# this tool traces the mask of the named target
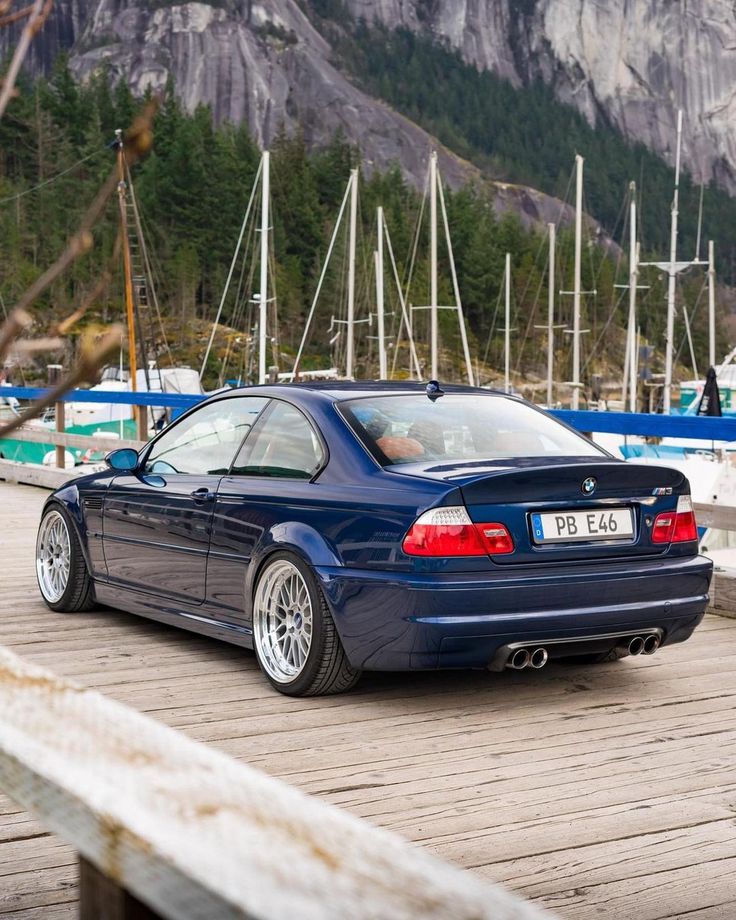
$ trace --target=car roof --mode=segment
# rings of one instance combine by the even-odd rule
[[[236,387],[229,391],[227,395],[261,392],[265,395],[277,396],[297,393],[304,394],[312,392],[333,401],[339,401],[364,397],[409,394],[425,394],[427,385],[423,382],[407,381],[336,381],[332,380]],[[441,383],[443,393],[479,395],[509,396],[504,391],[461,385]]]

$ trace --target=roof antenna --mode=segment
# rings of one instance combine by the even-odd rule
[[[429,399],[433,402],[445,394],[437,380],[430,380],[426,387],[426,393]]]

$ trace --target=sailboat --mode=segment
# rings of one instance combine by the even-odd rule
[[[143,331],[143,314],[155,310],[160,324],[160,313],[151,266],[132,180],[125,158],[121,130],[116,130],[118,181],[118,198],[123,261],[126,322],[128,341],[128,367],[124,366],[122,353],[119,363],[103,369],[100,382],[91,390],[120,392],[203,393],[197,372],[186,366],[161,367],[156,357],[148,358]],[[65,426],[68,431],[74,431],[79,427],[117,434],[121,437],[147,440],[149,434],[167,421],[167,411],[162,408],[131,407],[119,404],[68,402],[65,407]]]

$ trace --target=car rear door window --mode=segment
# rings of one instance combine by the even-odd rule
[[[263,418],[243,445],[231,470],[232,475],[311,479],[321,467],[324,460],[324,450],[317,434],[304,415],[296,407],[281,401],[274,401]]]
[[[227,473],[234,458],[245,437],[268,402],[264,397],[229,397],[204,405],[165,430],[154,443],[146,460],[146,472],[162,474],[178,473],[220,475]]]

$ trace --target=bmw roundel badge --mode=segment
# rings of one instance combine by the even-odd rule
[[[596,488],[597,480],[593,477],[588,477],[582,482],[581,487],[581,491],[586,495],[592,495]]]

